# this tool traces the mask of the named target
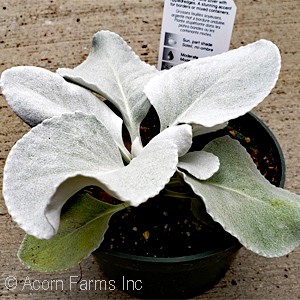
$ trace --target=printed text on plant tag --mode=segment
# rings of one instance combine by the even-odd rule
[[[219,54],[228,51],[236,12],[236,7],[233,0],[165,0],[159,55],[158,69],[169,69],[175,65],[198,58]]]

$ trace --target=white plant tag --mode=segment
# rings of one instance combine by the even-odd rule
[[[160,45],[158,65],[158,70],[169,69],[175,65],[198,58],[219,54],[229,50],[230,41],[233,28],[236,11],[236,6],[233,0],[165,0]]]

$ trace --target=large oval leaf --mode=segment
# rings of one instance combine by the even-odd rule
[[[261,255],[269,257],[279,256],[287,254],[300,244],[300,197],[290,192],[274,186],[262,176],[253,162],[250,156],[242,146],[237,142],[228,137],[224,137],[213,141],[206,146],[204,150],[212,153],[219,157],[220,161],[220,169],[215,175],[206,181],[200,181],[187,174],[184,175],[184,180],[191,186],[195,193],[203,199],[208,213],[230,233],[237,238],[247,248]]]
[[[17,223],[29,234],[41,238],[50,238],[56,233],[59,223],[60,210],[69,197],[82,188],[95,182],[94,176],[124,167],[122,159],[118,149],[111,136],[104,125],[97,120],[95,116],[79,113],[66,114],[48,119],[35,127],[14,145],[8,157],[4,168],[3,189],[3,194],[9,212]],[[51,201],[52,196],[56,193],[57,186],[67,178],[80,174],[88,178],[83,177],[67,189],[63,190],[55,202]]]
[[[265,40],[261,40],[257,42],[219,55],[199,59],[178,65],[167,71],[162,72],[160,75],[153,77],[145,87],[145,92],[151,103],[155,108],[159,116],[162,130],[171,125],[175,125],[180,123],[197,124],[207,127],[212,127],[238,117],[246,113],[261,102],[270,92],[277,80],[280,67],[280,54],[278,48],[271,42]]]
[[[42,68],[27,66],[22,66],[18,67],[14,67],[3,72],[1,76],[1,86],[4,95],[9,105],[16,114],[31,126],[35,126],[44,120],[65,113],[79,111],[90,114],[94,114],[108,129],[118,145],[126,159],[130,161],[130,155],[124,145],[122,138],[122,125],[123,121],[103,102],[95,96],[89,91],[72,83],[67,82],[59,75]]]
[[[78,112],[71,114],[66,114],[46,120],[34,128],[13,147],[8,157],[4,171],[3,193],[9,212],[17,223],[29,234],[41,238],[50,238],[57,233],[60,220],[60,211],[65,202],[80,189],[89,185],[97,185],[118,199],[129,202],[133,205],[137,205],[158,194],[176,171],[179,153],[186,153],[192,142],[192,128],[188,125],[175,126],[165,131],[156,137],[125,167],[117,147],[106,128],[95,116]],[[185,142],[177,142],[181,139]]]
[[[77,265],[99,247],[104,238],[104,235],[108,227],[108,223],[111,216],[118,211],[125,208],[125,204],[117,205],[112,205],[99,201],[88,195],[77,195],[70,199],[70,204],[67,203],[68,209],[62,213],[60,227],[57,235],[49,240],[40,240],[32,236],[26,235],[21,246],[18,254],[20,259],[33,270],[45,272],[62,271]]]
[[[155,68],[143,62],[139,58],[120,36],[112,32],[106,31],[101,31],[96,33],[93,39],[93,47],[87,59],[80,65],[73,69],[61,68],[56,71],[66,78],[90,89],[102,95],[116,106],[122,114],[125,123],[133,140],[139,136],[139,125],[146,115],[150,107],[150,103],[143,91],[146,82],[158,72]]]

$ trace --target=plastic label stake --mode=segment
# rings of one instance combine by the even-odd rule
[[[175,65],[194,59],[215,55],[228,51],[236,13],[236,6],[233,0],[165,0],[159,53],[158,70],[169,69]]]

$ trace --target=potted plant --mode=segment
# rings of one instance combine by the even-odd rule
[[[113,32],[101,31],[94,36],[92,52],[83,63],[74,69],[58,69],[56,73],[35,67],[15,67],[4,71],[1,77],[1,88],[10,107],[32,128],[11,150],[4,167],[3,194],[7,208],[12,217],[27,234],[18,253],[19,257],[27,266],[40,271],[61,271],[79,263],[102,245],[97,255],[104,264],[108,261],[110,243],[102,243],[111,218],[110,228],[136,207],[142,210],[149,205],[159,210],[174,209],[178,216],[188,211],[196,227],[209,233],[208,243],[213,233],[222,243],[205,250],[207,259],[217,252],[217,261],[223,261],[216,275],[209,275],[214,283],[224,272],[240,244],[258,254],[268,257],[284,256],[300,244],[300,197],[272,184],[261,175],[251,157],[240,143],[224,134],[230,134],[248,143],[250,138],[232,125],[242,115],[251,128],[254,117],[247,113],[267,96],[276,83],[280,68],[280,56],[278,48],[271,42],[262,40],[220,55],[191,61],[160,72],[140,60],[122,38]],[[196,261],[187,262],[177,257],[174,261],[181,266],[175,277],[182,272],[186,278]],[[133,291],[147,291],[146,283],[136,279]],[[189,280],[203,289],[213,283],[206,282],[202,285],[199,278],[191,276]],[[142,230],[143,241],[150,241],[152,237],[150,230]],[[179,296],[189,295],[189,290],[182,288]],[[149,134],[149,122],[156,126]],[[127,269],[132,270],[138,262],[133,262]],[[124,143],[127,131],[130,143]],[[227,251],[231,256],[227,259],[222,259]],[[95,187],[99,188],[96,192],[100,199],[95,199]],[[131,232],[140,230],[133,225]],[[200,269],[208,262],[200,262]],[[157,257],[156,263],[163,258]],[[120,257],[114,256],[116,262]]]

